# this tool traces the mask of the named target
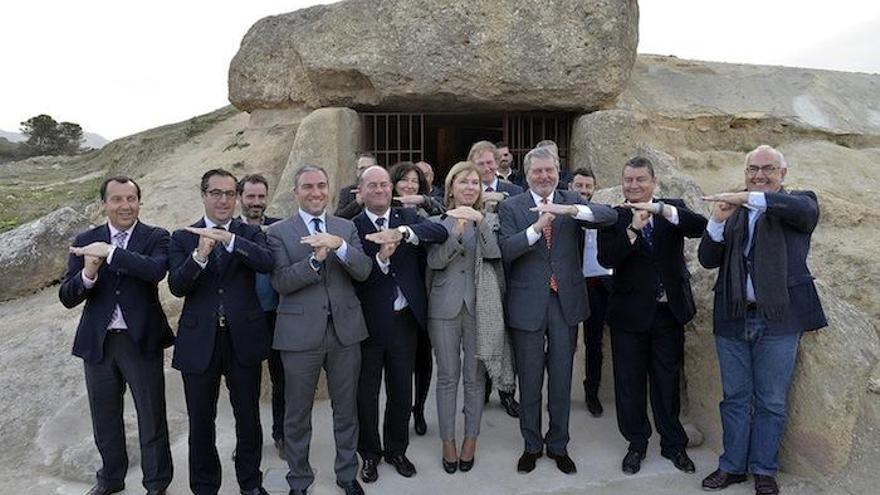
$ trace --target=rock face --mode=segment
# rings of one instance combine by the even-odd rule
[[[294,191],[296,170],[303,165],[315,165],[323,167],[329,173],[330,191],[329,205],[331,213],[335,207],[336,195],[342,186],[352,183],[355,177],[354,163],[361,137],[361,123],[356,111],[346,108],[321,108],[307,115],[300,124],[286,165],[279,179],[276,193],[270,206],[270,215],[285,217],[296,211],[297,206]]]
[[[376,107],[391,110],[417,109],[421,111],[532,109],[586,111],[606,106],[623,90],[634,62],[638,36],[638,9],[636,0],[562,0],[551,2],[527,2],[472,0],[351,0],[327,6],[319,6],[259,20],[246,34],[229,70],[229,99],[238,109],[279,108],[298,105],[314,108],[331,106]]]
[[[75,235],[88,227],[88,219],[71,208],[65,207],[0,235],[0,270],[5,280],[16,282],[1,284],[0,289],[0,302],[32,293],[61,279],[66,269],[67,251]]]

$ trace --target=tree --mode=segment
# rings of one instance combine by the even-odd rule
[[[28,138],[26,145],[32,155],[48,155],[73,154],[79,151],[83,138],[83,132],[81,126],[75,123],[66,122],[58,123],[49,115],[41,114],[21,123],[21,130]]]

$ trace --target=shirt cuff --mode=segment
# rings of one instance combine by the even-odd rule
[[[664,217],[668,221],[674,225],[679,225],[679,215],[677,207],[667,204],[664,206],[670,211],[669,215]]]
[[[84,271],[82,271],[81,274],[83,285],[85,289],[89,289],[93,288],[98,278],[97,273],[94,279],[90,279],[86,276]]]
[[[225,246],[226,250],[230,253],[233,253],[234,249],[234,243],[236,238],[235,234],[232,234],[232,236],[230,240]]]
[[[541,238],[542,234],[536,233],[533,228],[533,225],[530,225],[526,230],[527,241],[530,246],[533,245]]]
[[[112,263],[113,255],[117,247],[116,246],[111,244],[109,248],[107,258],[106,256],[106,261],[109,265],[110,264]]]
[[[339,248],[336,249],[335,252],[336,257],[345,263],[347,260],[347,253],[348,247],[347,243],[344,239]]]
[[[388,274],[390,266],[390,258],[388,261],[384,261],[384,262],[379,258],[378,253],[374,256],[378,266],[382,272],[384,274]]]
[[[409,235],[407,239],[407,242],[413,245],[418,246],[420,241],[418,237],[413,230],[408,226],[403,226],[409,231]]]
[[[578,204],[573,205],[578,209],[578,213],[574,217],[575,219],[584,221],[595,222],[595,217],[591,209],[586,205]]]
[[[765,193],[761,192],[750,192],[748,196],[748,200],[747,204],[757,211],[762,212],[766,211],[767,207],[766,197]]]
[[[706,229],[709,236],[713,241],[718,242],[723,242],[724,238],[723,239],[724,228],[727,221],[719,222],[711,218],[708,221],[707,227]]]

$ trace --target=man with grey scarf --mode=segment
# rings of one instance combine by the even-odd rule
[[[812,191],[788,191],[782,186],[788,167],[781,152],[763,144],[748,154],[745,163],[746,191],[711,195],[703,198],[714,203],[712,215],[699,247],[699,261],[706,268],[719,268],[714,300],[714,330],[724,398],[720,404],[724,450],[717,469],[703,480],[702,487],[708,490],[718,490],[746,480],[748,473],[753,473],[756,495],[775,494],[779,492],[775,477],[778,467],[778,452],[787,412],[787,395],[792,380],[800,338],[803,332],[824,328],[827,323],[806,259],[809,251],[812,233],[818,223],[819,211],[816,196]]]

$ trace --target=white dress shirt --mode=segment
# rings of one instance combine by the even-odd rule
[[[748,225],[748,229],[747,250],[751,247],[756,223],[759,218],[767,209],[766,197],[763,192],[750,192],[748,196],[748,201],[744,206],[749,210]],[[707,232],[710,238],[716,242],[723,242],[724,238],[724,229],[727,221],[718,222],[710,217],[707,226]],[[750,274],[746,274],[746,299],[751,302],[756,302],[756,297],[754,288]],[[743,255],[749,255],[748,251],[744,251]]]

